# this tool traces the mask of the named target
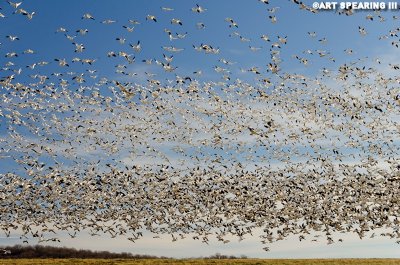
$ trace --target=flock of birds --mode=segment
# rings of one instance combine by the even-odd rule
[[[329,68],[325,68],[315,77],[285,71],[281,52],[291,37],[284,35],[272,38],[265,34],[260,37],[269,48],[252,46],[250,39],[237,31],[241,27],[234,18],[220,18],[229,30],[226,36],[246,43],[251,52],[267,51],[270,59],[264,68],[235,69],[252,78],[248,80],[236,78],[233,68],[240,64],[221,57],[222,48],[208,43],[193,44],[194,51],[219,57],[213,69],[200,69],[189,75],[181,75],[173,59],[188,50],[171,45],[162,47],[162,58],[141,58],[142,41],[131,42],[128,36],[144,23],[165,23],[152,13],[123,23],[124,36],[113,37],[121,46],[121,50],[99,54],[97,58],[86,58],[85,35],[89,35],[88,23],[119,24],[121,19],[101,19],[88,12],[81,16],[83,28],[74,32],[63,26],[49,33],[64,36],[75,56],[40,60],[27,65],[17,65],[17,58],[41,53],[32,49],[17,51],[0,45],[3,61],[0,84],[0,228],[7,237],[18,232],[22,241],[59,242],[58,232],[63,231],[76,238],[82,230],[89,230],[92,236],[108,234],[112,237],[123,235],[133,242],[138,241],[146,230],[156,234],[170,234],[173,242],[188,235],[207,244],[211,236],[227,244],[232,234],[241,240],[260,227],[264,232],[260,236],[265,250],[269,251],[269,244],[295,234],[302,240],[317,241],[322,235],[329,244],[342,241],[339,233],[357,233],[360,238],[375,236],[375,231],[400,242],[400,187],[399,134],[400,80],[398,64],[389,64],[391,75],[382,71],[381,61],[361,58]],[[24,3],[8,1],[8,6],[1,9],[0,21],[16,15],[28,23],[40,15],[24,9]],[[292,59],[307,68],[311,55],[334,63],[335,58],[326,50],[307,50],[301,55],[293,55]],[[170,78],[162,79],[160,73],[146,72],[143,80],[131,69],[136,64],[157,66]],[[118,61],[114,75],[101,76],[95,65],[101,60]],[[279,7],[272,7],[268,0],[259,0],[260,8],[266,8],[271,24],[278,23]],[[186,22],[175,17],[174,8],[162,7],[160,12],[170,12],[173,16],[165,27],[182,27]],[[178,33],[165,28],[166,38],[172,43],[190,37],[190,32]],[[399,27],[389,31],[382,39],[389,39],[397,48]],[[190,11],[196,15],[209,11],[207,7],[196,3]],[[378,10],[366,17],[368,21],[388,19]],[[298,0],[291,0],[304,12],[319,13]],[[5,42],[23,42],[24,36],[8,35]],[[214,79],[201,81],[210,70],[218,75]],[[205,30],[206,24],[198,22],[195,30]],[[342,10],[343,15],[358,15],[349,10]],[[365,27],[359,27],[359,35],[367,34]],[[308,32],[310,39],[317,38],[317,32]],[[322,46],[328,40],[321,38],[319,42]],[[344,53],[353,54],[353,50],[348,48]],[[83,68],[74,68],[77,62]]]

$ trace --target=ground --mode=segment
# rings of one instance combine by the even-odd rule
[[[321,264],[328,265],[368,265],[391,265],[400,264],[400,259],[271,259],[267,260],[261,259],[222,259],[220,260],[212,259],[142,259],[138,260],[106,259],[2,259],[0,261],[0,265],[59,265],[118,265],[149,265],[166,264],[170,265],[175,264],[189,265],[212,264],[227,264],[248,265],[252,264],[265,265],[319,265]]]

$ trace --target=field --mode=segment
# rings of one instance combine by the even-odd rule
[[[183,259],[179,260],[173,259],[142,259],[138,260],[108,259],[4,259],[0,261],[0,265],[50,265],[54,264],[69,265],[129,265],[171,264],[193,265],[210,264],[225,264],[250,265],[250,264],[259,265],[318,265],[322,264],[327,265],[388,265],[400,264],[400,259],[274,259],[270,260],[256,259],[223,259],[219,260],[213,259]]]

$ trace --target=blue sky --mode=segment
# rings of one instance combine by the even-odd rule
[[[338,15],[331,11],[325,11],[315,14],[299,9],[296,5],[288,1],[271,2],[268,6],[256,1],[248,1],[243,9],[243,1],[215,2],[199,2],[208,10],[200,14],[194,13],[190,10],[197,2],[187,1],[177,3],[162,1],[122,1],[112,2],[102,1],[94,4],[89,1],[70,1],[65,3],[47,1],[42,3],[27,2],[22,5],[27,11],[33,10],[38,14],[28,23],[19,16],[11,15],[1,20],[4,35],[17,35],[22,40],[13,42],[2,40],[2,50],[22,51],[28,47],[38,52],[34,56],[21,56],[15,60],[22,65],[33,63],[38,58],[50,61],[54,66],[45,70],[63,70],[55,66],[54,58],[71,58],[79,56],[98,60],[94,68],[109,75],[116,64],[124,62],[123,58],[109,60],[106,56],[106,52],[123,50],[135,54],[127,44],[141,41],[142,51],[136,55],[136,63],[130,67],[140,69],[142,59],[157,59],[161,62],[164,51],[161,46],[174,46],[186,49],[174,55],[174,64],[178,67],[175,74],[182,75],[190,74],[194,70],[201,69],[215,75],[213,67],[220,64],[217,59],[223,58],[236,63],[231,69],[246,68],[257,65],[264,74],[269,57],[268,51],[272,43],[277,41],[277,36],[288,36],[288,44],[281,47],[285,68],[314,73],[323,66],[328,68],[336,65],[326,58],[318,58],[309,55],[310,65],[305,68],[291,56],[308,57],[301,53],[305,50],[325,50],[335,58],[338,64],[349,60],[343,50],[350,48],[357,53],[352,57],[375,56],[391,47],[389,40],[379,41],[378,37],[396,26],[396,21],[390,19],[396,11],[383,11],[382,14],[387,20],[381,23],[375,14],[375,21],[366,20],[365,16],[374,12],[362,11],[353,16]],[[81,54],[74,54],[74,46],[65,38],[63,33],[54,34],[58,27],[65,27],[71,36],[77,35],[75,42],[85,44],[86,50]],[[220,55],[196,53],[191,45],[199,46],[202,42],[220,48]],[[169,29],[174,33],[188,33],[187,38],[170,41],[164,29]],[[228,37],[235,31],[252,41],[243,43],[236,37]],[[228,28],[229,23],[223,20],[229,16],[238,23],[239,28]],[[144,20],[149,13],[159,18],[157,23]],[[183,22],[183,26],[170,24],[171,18],[180,18]],[[358,32],[358,26],[366,27],[368,34],[362,37]],[[84,13],[91,13],[96,20],[81,20]],[[75,31],[82,28],[90,30],[86,36],[80,36]],[[204,22],[206,27],[203,31],[196,28],[196,22]],[[133,33],[127,32],[121,25],[135,26]],[[259,38],[263,34],[267,34],[272,41],[267,43]],[[107,19],[112,19],[118,22],[109,25],[99,23]],[[141,25],[129,25],[128,19],[140,20]],[[121,46],[115,38],[126,37],[126,44]],[[273,24],[267,18],[271,15],[275,15],[279,21]],[[263,48],[257,52],[250,52],[249,45]],[[10,12],[14,9],[5,3],[3,13]],[[266,9],[280,6],[274,14],[270,14]],[[310,38],[306,32],[317,32],[317,38]],[[161,6],[174,8],[174,11],[162,11]],[[328,41],[325,45],[317,41],[325,37]],[[77,63],[69,69],[78,69],[81,64]]]
[[[55,1],[24,1],[20,7],[27,11],[36,13],[31,21],[19,14],[12,14],[16,10],[4,0],[0,5],[5,18],[0,18],[1,35],[0,48],[2,68],[11,60],[15,65],[1,72],[1,78],[12,74],[14,70],[22,69],[22,73],[14,78],[19,82],[31,83],[29,75],[34,74],[48,75],[51,82],[59,83],[59,78],[50,74],[71,71],[78,73],[85,72],[86,86],[95,83],[88,75],[86,69],[97,70],[96,75],[112,80],[142,84],[146,84],[148,78],[144,72],[158,74],[155,78],[167,83],[167,79],[174,80],[176,76],[190,76],[202,81],[222,81],[221,76],[213,69],[217,66],[229,69],[231,80],[240,79],[256,85],[257,79],[268,78],[275,79],[274,75],[267,71],[267,66],[271,61],[270,51],[272,43],[279,42],[278,37],[287,37],[287,44],[281,44],[280,55],[284,72],[307,75],[310,79],[320,78],[322,69],[335,69],[340,65],[367,57],[365,65],[372,65],[378,57],[383,63],[377,67],[384,73],[394,74],[388,63],[399,63],[398,49],[390,43],[399,37],[380,40],[380,36],[388,34],[390,30],[399,27],[399,20],[394,20],[392,16],[400,16],[399,11],[381,11],[380,15],[386,19],[382,22],[374,11],[361,11],[351,16],[339,15],[333,11],[323,11],[316,14],[303,10],[290,1],[271,0],[269,6],[255,0],[183,1],[154,0],[150,1]],[[346,242],[327,246],[324,241],[301,246],[295,238],[279,242],[273,252],[265,253],[261,248],[257,238],[250,238],[239,244],[233,243],[223,245],[215,242],[211,247],[187,240],[172,246],[169,238],[153,239],[151,235],[133,245],[125,239],[111,240],[107,238],[97,239],[83,236],[74,240],[66,238],[59,245],[93,249],[103,249],[179,257],[204,256],[216,253],[243,255],[262,258],[331,257],[400,257],[399,246],[391,239],[365,239],[361,241],[354,235],[349,235]],[[150,59],[164,61],[163,54],[175,56],[171,65],[178,68],[170,74],[154,63],[149,65],[141,61]],[[123,57],[112,58],[106,57],[109,51],[124,51],[135,57],[135,62],[129,65]],[[219,54],[207,54],[195,51],[194,46],[206,44],[219,49]],[[19,170],[4,158],[0,163],[0,173]],[[126,72],[136,72],[136,76],[128,77],[114,72],[117,64],[126,64]],[[85,45],[84,53],[74,53],[75,46],[65,35],[75,36],[74,42]],[[92,65],[71,62],[74,57],[96,59]],[[164,29],[169,29],[174,37],[178,34],[188,34],[184,39],[170,40]],[[198,4],[208,10],[198,15],[190,10]],[[185,49],[176,53],[165,51],[163,46],[172,46]],[[41,61],[50,62],[47,66],[36,66],[34,70],[26,67]],[[69,67],[60,67],[55,59],[67,59]],[[14,239],[0,238],[0,244],[12,244],[17,243]],[[238,28],[230,27],[225,18],[231,18],[238,23]],[[139,42],[142,48],[140,52],[135,52],[129,45]],[[256,66],[261,73],[259,77],[246,70]],[[13,51],[19,54],[18,58],[4,58],[5,54]],[[181,19],[183,26],[170,23],[173,18]],[[145,20],[147,15],[157,16],[157,22]],[[75,31],[79,29],[89,29],[84,37]],[[86,12],[92,14],[94,19],[81,19]],[[245,42],[234,36],[234,32],[251,41]],[[259,37],[265,33],[272,41],[266,42]],[[235,64],[225,66],[219,59],[225,59]],[[359,34],[359,27],[366,28],[367,36]],[[295,57],[308,59],[307,67]],[[22,54],[25,49],[33,49],[35,54]],[[195,26],[200,22],[205,23],[205,29],[199,29]],[[126,44],[120,44],[115,38],[126,38]],[[7,132],[6,126],[0,126],[0,131],[4,136]],[[278,23],[271,23],[269,16],[276,16]],[[8,35],[20,37],[15,41],[9,41]],[[279,7],[274,14],[267,11],[272,7]],[[116,20],[111,24],[100,23],[107,19]],[[129,19],[140,21],[137,25],[129,24]],[[125,30],[124,26],[134,27],[133,33]],[[346,54],[345,49],[353,49],[354,55]],[[202,70],[203,75],[195,76],[192,72]],[[249,46],[262,48],[254,53]],[[161,7],[170,7],[173,11],[163,11]],[[373,15],[373,21],[366,19],[366,15]],[[69,32],[55,32],[61,27]],[[308,32],[316,32],[316,37],[310,37]],[[320,58],[318,51],[328,55]],[[305,54],[308,49],[314,54]],[[325,44],[318,40],[327,39]],[[309,5],[313,1],[303,1]],[[102,93],[110,93],[104,89]]]

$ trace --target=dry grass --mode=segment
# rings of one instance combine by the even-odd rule
[[[129,260],[113,259],[109,260],[105,259],[4,259],[0,261],[0,265],[78,265],[149,265],[166,264],[171,265],[175,264],[184,265],[222,264],[229,265],[227,264],[240,265],[248,265],[252,264],[257,265],[320,265],[380,265],[391,265],[400,264],[400,259],[271,259],[267,260],[261,259],[231,259],[227,260],[203,259],[183,259],[179,260],[173,259],[151,259]]]

